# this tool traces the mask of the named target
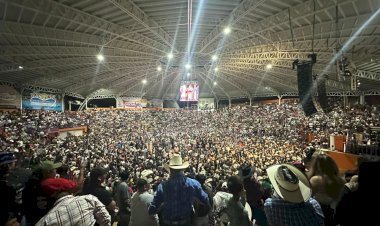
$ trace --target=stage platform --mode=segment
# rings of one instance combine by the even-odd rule
[[[343,173],[349,171],[358,169],[357,168],[357,161],[359,156],[357,155],[352,154],[338,151],[331,151],[327,149],[322,149],[324,152],[334,159],[338,166],[340,171]]]

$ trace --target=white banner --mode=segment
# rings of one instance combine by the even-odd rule
[[[147,100],[141,98],[135,97],[119,97],[121,98],[117,98],[117,108],[142,108],[147,106]]]
[[[3,85],[0,85],[0,108],[20,108],[21,104],[21,94],[16,90],[12,87]]]

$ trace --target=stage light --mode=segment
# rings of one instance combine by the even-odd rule
[[[170,53],[167,55],[168,59],[172,59],[174,57],[172,53]]]
[[[21,66],[18,66],[19,69],[23,69],[23,66],[19,65]]]
[[[218,84],[217,83],[216,80],[213,84],[214,86]]]
[[[215,67],[214,70],[216,72],[219,70],[218,67]]]
[[[104,56],[102,54],[98,54],[97,57],[97,58],[99,61],[103,61],[104,60]]]
[[[266,67],[266,69],[272,69],[273,65],[271,64],[267,64]]]
[[[158,66],[157,69],[157,71],[160,71],[158,72],[162,71],[162,67],[160,66]]]
[[[226,36],[227,35],[231,32],[231,28],[228,26],[224,28],[223,32]]]
[[[187,74],[187,77],[191,77],[189,76],[191,75],[189,71]]]
[[[145,80],[144,78],[142,81],[143,84],[146,84],[147,82],[146,78]]]
[[[217,55],[213,55],[212,57],[212,61],[216,61],[218,59]]]
[[[189,63],[185,65],[186,70],[187,69],[190,69],[191,67],[191,65]]]

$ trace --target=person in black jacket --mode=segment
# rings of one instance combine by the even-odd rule
[[[16,160],[13,153],[7,152],[0,152],[0,190],[3,195],[0,207],[0,225],[19,225],[17,217],[18,217],[19,210],[17,204],[15,203],[16,191],[13,187],[9,186],[7,179],[7,177],[12,169]]]
[[[28,225],[34,225],[52,208],[54,204],[54,200],[52,199],[42,191],[41,184],[42,181],[49,178],[56,178],[56,169],[62,166],[62,163],[55,163],[51,161],[43,161],[35,168],[32,175],[30,179],[26,182],[25,187],[22,193],[22,199],[23,211]]]
[[[371,204],[379,204],[380,198],[378,186],[375,185],[379,179],[380,166],[380,162],[378,161],[376,162],[365,162],[359,165],[358,185],[358,189],[354,191],[344,194],[336,208],[335,217],[335,223],[340,226],[363,225],[377,225],[378,217],[378,209]]]
[[[264,226],[268,225],[266,216],[264,210],[263,206],[264,202],[267,198],[263,188],[260,183],[256,178],[254,175],[255,171],[255,167],[245,165],[241,167],[239,171],[239,175],[243,181],[244,187],[246,191],[246,195],[247,201],[249,204],[253,212],[252,217],[256,220],[256,224],[260,226]]]

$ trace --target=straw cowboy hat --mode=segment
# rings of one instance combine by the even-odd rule
[[[169,169],[185,169],[189,167],[189,161],[183,162],[182,157],[178,154],[174,154],[168,163],[164,165],[164,168],[169,171]]]
[[[287,164],[280,164],[271,166],[266,170],[269,178],[276,192],[280,197],[286,201],[294,203],[299,203],[307,201],[311,196],[312,191],[311,190],[311,186],[309,181],[304,173],[303,173],[295,167],[291,165]]]
[[[143,170],[140,174],[140,178],[145,180],[149,183],[152,183],[153,181],[153,171],[151,170]]]

